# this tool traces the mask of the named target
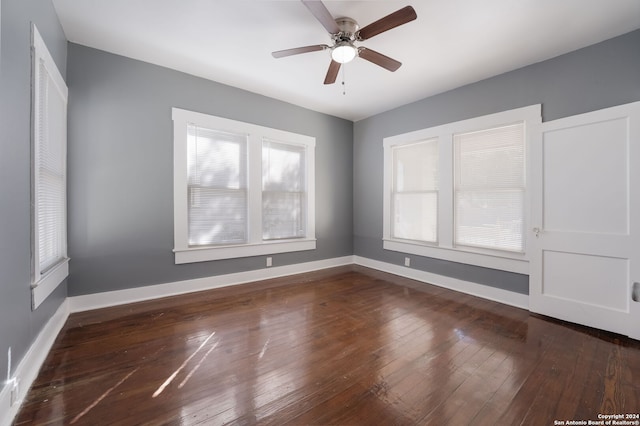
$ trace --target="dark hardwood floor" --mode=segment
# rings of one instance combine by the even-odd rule
[[[86,425],[236,425],[259,424],[282,425],[468,425],[554,425],[554,421],[597,420],[599,414],[632,414],[640,412],[640,342],[616,335],[532,315],[527,311],[360,267],[352,266],[71,315],[51,350],[15,421],[17,425],[63,424]]]

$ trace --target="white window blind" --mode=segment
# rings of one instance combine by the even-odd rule
[[[396,146],[392,148],[392,183],[391,206],[393,219],[391,232],[393,238],[431,242],[437,242],[438,214],[438,143],[436,138],[415,143]]]
[[[66,199],[67,107],[68,90],[66,84],[36,27],[32,25],[33,66],[32,71],[32,103],[33,125],[32,154],[32,262],[32,309],[37,308],[58,286],[68,275]]]
[[[262,149],[262,226],[263,240],[270,240],[292,238],[301,238],[305,236],[305,218],[306,194],[305,147],[282,143],[264,138]]]
[[[38,64],[38,101],[36,141],[36,155],[35,204],[37,233],[38,259],[40,275],[44,274],[51,268],[66,258],[66,97],[56,86],[42,58]]]
[[[485,130],[454,135],[455,193],[455,244],[460,245],[519,252],[524,252],[523,230],[525,179],[525,143],[523,122]]]
[[[188,215],[188,238],[190,246],[201,246],[225,244],[241,244],[247,242],[247,210],[247,135],[222,132],[188,124],[187,133]]]

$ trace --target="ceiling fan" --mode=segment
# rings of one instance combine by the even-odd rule
[[[359,57],[393,72],[397,70],[402,64],[394,59],[368,48],[354,45],[358,42],[367,40],[377,35],[416,19],[417,15],[413,7],[407,6],[392,13],[360,29],[357,22],[353,18],[345,17],[334,19],[324,4],[317,0],[301,0],[302,2],[329,33],[334,45],[321,44],[301,47],[272,52],[273,57],[278,58],[299,54],[330,49],[332,59],[323,84],[333,84],[336,80],[341,65]]]

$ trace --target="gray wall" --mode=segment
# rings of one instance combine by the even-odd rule
[[[68,60],[69,110],[69,242],[71,262],[68,288],[70,296],[115,290],[265,268],[265,256],[178,265],[173,264],[173,171],[172,167],[173,137],[171,107],[177,107],[316,137],[316,250],[273,255],[274,266],[345,256],[353,253],[352,199],[353,123],[248,92],[157,66],[74,44],[69,44]]]
[[[35,23],[63,76],[66,68],[67,43],[51,2],[47,0],[2,0],[0,64],[0,286],[0,383],[4,384],[7,373],[7,351],[12,348],[12,373],[40,331],[66,297],[66,283],[62,284],[34,313],[31,309],[30,274],[31,231],[30,222],[30,128],[31,96],[30,88],[31,70],[30,42],[31,38],[31,22]]]
[[[383,138],[420,129],[533,104],[542,104],[543,120],[547,121],[568,116],[640,100],[640,30],[565,55],[472,84],[386,112],[355,123],[354,128],[354,251],[356,255],[402,265],[404,254],[383,250],[382,245],[383,201],[383,177],[381,172],[383,165]],[[427,258],[412,256],[412,268],[528,294],[528,276]]]

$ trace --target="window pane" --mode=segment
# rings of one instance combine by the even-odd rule
[[[221,132],[191,125],[188,129],[187,145],[189,198],[188,203],[189,227],[189,245],[193,246],[223,244],[240,244],[247,242],[247,192],[246,188],[247,176],[246,166],[247,139],[246,135]]]
[[[304,237],[306,233],[305,224],[306,187],[305,178],[305,147],[292,145],[265,139],[262,148],[262,228],[264,240]]]
[[[37,163],[38,172],[36,184],[36,191],[38,238],[39,272],[43,273],[66,257],[65,245],[66,225],[65,207],[66,201],[65,165],[66,123],[66,101],[57,90],[53,81],[46,67],[40,62],[39,73],[39,102],[38,121],[39,131]]]
[[[304,221],[301,216],[304,203],[304,194],[293,192],[263,192],[263,240],[299,237],[304,237]]]
[[[503,188],[524,187],[524,174],[525,149],[524,140],[524,125],[520,123],[493,129],[455,135],[454,139],[456,155],[457,188],[463,189],[480,188]]]
[[[454,135],[455,187],[455,244],[511,251],[522,252],[524,247],[522,230],[524,213],[525,162],[524,124],[520,123],[491,129]]]
[[[49,268],[65,257],[64,248],[64,231],[65,227],[64,202],[65,198],[64,187],[64,175],[55,174],[41,168],[40,171],[40,178],[38,186],[38,224],[40,272],[43,273]]]
[[[191,186],[189,192],[190,196],[189,205],[189,245],[193,246],[223,244],[237,244],[246,242],[247,202],[246,191],[228,191],[202,187]]]
[[[392,149],[393,172],[392,193],[392,212],[391,237],[396,238],[432,242],[437,242],[437,234],[438,166],[438,148],[437,139],[431,139],[397,146]]]
[[[412,144],[398,146],[393,148],[393,163],[394,175],[393,188],[395,192],[431,190],[436,190],[438,187],[438,149],[437,140],[433,139]]]
[[[392,236],[395,238],[433,242],[437,241],[437,192],[431,192],[429,193],[420,193],[394,194],[392,202],[393,206],[394,221],[392,225]]]
[[[468,191],[456,193],[456,240],[457,244],[521,252],[523,249],[523,225],[522,214],[524,207],[524,191],[520,190],[512,191]]]
[[[193,184],[220,188],[237,189],[246,188],[246,159],[247,139],[246,135],[225,133],[194,126],[189,126],[187,143],[188,157],[188,172],[189,184]]]

